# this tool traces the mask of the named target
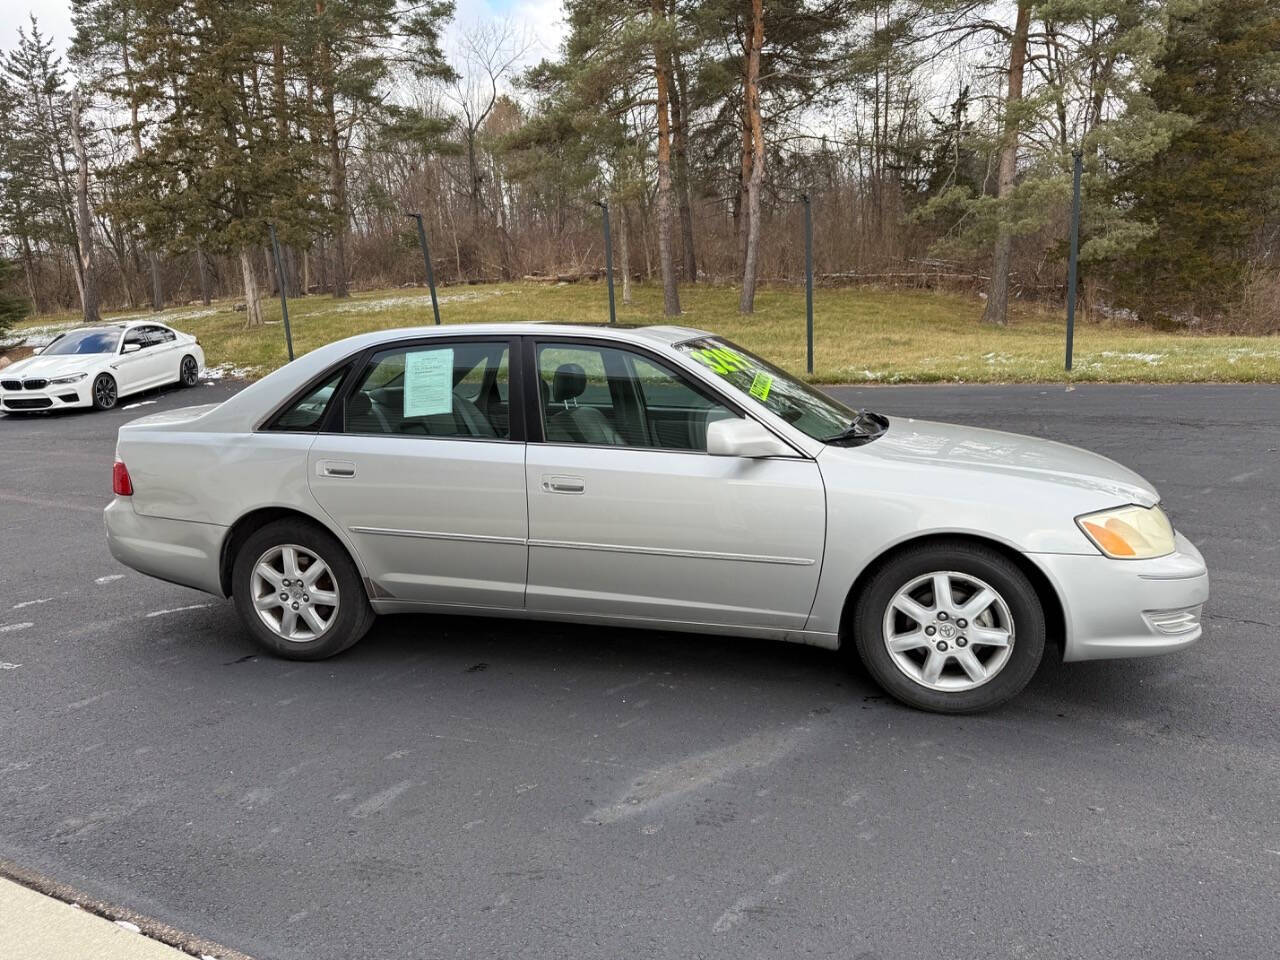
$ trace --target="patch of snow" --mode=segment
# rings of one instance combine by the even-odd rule
[[[17,664],[8,662],[0,662],[0,670],[14,670],[20,668],[21,664]]]
[[[117,574],[113,575],[108,575],[94,579],[95,584],[104,584],[123,579],[124,575],[122,574]]]
[[[377,313],[390,310],[417,306],[426,311],[430,311],[430,298],[421,294],[414,295],[352,300],[339,303],[322,310],[316,311],[312,315]],[[505,295],[505,290],[491,290],[441,295],[437,297],[437,302],[441,305],[458,302],[482,300]]]
[[[15,632],[27,629],[33,626],[34,624],[30,622],[22,622],[12,624],[0,625],[0,633],[4,633]]]
[[[143,406],[157,403],[157,400],[147,400],[143,401],[139,401],[131,404],[125,405],[120,409],[124,410],[128,410]]]
[[[123,920],[115,920],[114,922],[117,926],[134,933],[142,933],[139,926],[131,922]]]
[[[13,605],[11,609],[21,609],[30,606],[42,604],[49,602],[54,598],[42,598],[18,603]]]
[[[1105,358],[1114,359],[1132,360],[1146,363],[1152,366],[1159,365],[1166,355],[1161,353],[1124,352],[1114,351],[1102,351],[1100,355]]]
[[[206,367],[202,374],[201,379],[207,383],[217,382],[227,378],[240,380],[251,378],[258,370],[254,367],[238,367],[230,363],[223,363],[213,367]]]
[[[10,348],[18,346],[37,348],[46,346],[59,335],[82,324],[76,321],[59,322],[11,330],[4,338],[0,338],[0,348]]]

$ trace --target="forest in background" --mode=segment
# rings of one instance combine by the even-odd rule
[[[231,296],[244,298],[248,325],[263,322],[259,302],[282,285],[292,297],[421,282],[416,227],[404,212],[423,212],[437,279],[446,283],[596,273],[603,264],[600,199],[609,202],[623,300],[634,277],[662,285],[665,313],[678,315],[682,286],[733,284],[742,314],[752,314],[757,283],[796,280],[803,274],[802,193],[812,197],[816,270],[823,282],[971,288],[984,294],[983,322],[1005,324],[1010,297],[1064,298],[1073,151],[1084,155],[1080,293],[1087,308],[1156,326],[1280,332],[1280,12],[1271,0],[566,0],[564,43],[538,63],[518,25],[499,20],[468,25],[447,55],[440,39],[454,12],[450,0],[245,0],[72,0],[75,35],[66,42],[46,36],[32,18],[0,60],[0,317],[78,309],[91,322],[106,308],[144,309]],[[282,242],[282,277],[268,251],[268,223]]]

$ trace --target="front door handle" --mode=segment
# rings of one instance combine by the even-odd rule
[[[324,477],[339,478],[350,478],[355,476],[356,466],[352,461],[320,460],[317,464],[317,474]]]
[[[566,494],[581,494],[585,492],[585,481],[582,477],[568,476],[558,476],[548,475],[542,477],[542,487],[546,492]]]

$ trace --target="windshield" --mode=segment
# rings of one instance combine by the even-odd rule
[[[719,338],[705,337],[676,344],[675,349],[689,356],[750,397],[769,411],[812,438],[826,442],[848,439],[854,435],[871,439],[864,431],[868,416],[864,412],[851,409],[738,346]],[[875,427],[884,418],[876,418]]]
[[[115,353],[120,337],[120,330],[87,329],[70,332],[55,340],[40,352],[41,356],[60,355],[93,354]]]

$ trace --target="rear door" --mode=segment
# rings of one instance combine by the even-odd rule
[[[525,491],[523,425],[518,396],[519,371],[510,364],[511,344],[507,338],[435,338],[385,347],[364,359],[343,394],[335,431],[318,435],[309,452],[309,484],[321,507],[349,533],[382,597],[430,603],[506,609],[523,606],[528,521]]]
[[[825,531],[825,496],[816,462],[800,456],[767,460],[712,456],[706,454],[706,427],[712,420],[743,415],[652,353],[603,341],[543,340],[536,343],[528,362],[538,379],[539,414],[533,425],[546,439],[528,444],[527,467],[530,536],[527,605],[531,611],[677,623],[800,629],[807,618],[817,585]]]

